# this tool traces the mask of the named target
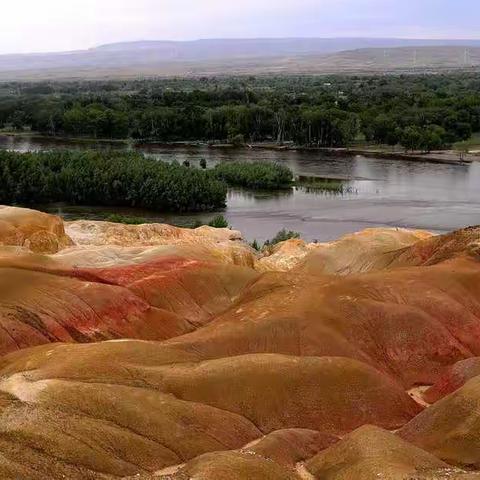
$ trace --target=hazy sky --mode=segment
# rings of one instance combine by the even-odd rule
[[[326,37],[337,36],[357,36],[433,38],[479,38],[480,0],[114,0],[3,0],[1,8],[0,53],[81,49],[112,42],[147,39],[162,39],[185,40],[201,38],[315,36]]]

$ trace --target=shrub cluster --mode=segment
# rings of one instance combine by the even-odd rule
[[[28,153],[22,153],[2,151],[0,155],[0,203],[23,204],[65,202],[75,205],[127,206],[174,212],[214,210],[225,206],[227,189],[225,184],[210,173],[202,170],[187,168],[176,163],[169,164],[147,158],[140,154],[133,152],[78,151],[59,151]]]
[[[266,240],[263,246],[255,239],[250,245],[253,248],[258,251],[272,251],[273,247],[282,242],[293,239],[300,239],[301,235],[299,232],[287,230],[284,228],[278,232],[272,239]]]

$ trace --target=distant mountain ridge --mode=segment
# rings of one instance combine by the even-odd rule
[[[373,67],[405,68],[410,62],[405,60],[405,49],[400,57],[395,50],[412,48],[428,52],[433,61],[417,64],[437,68],[457,68],[462,66],[462,57],[464,66],[476,66],[477,52],[480,47],[480,40],[454,40],[375,38],[261,38],[257,39],[211,39],[191,41],[148,41],[126,42],[103,45],[91,49],[70,52],[0,55],[0,80],[56,78],[87,78],[184,75],[260,73],[306,73],[341,72],[350,68],[362,70]],[[344,64],[348,56],[352,65]]]
[[[480,39],[465,40],[451,39],[409,39],[387,38],[337,37],[339,38],[262,38],[240,39],[204,39],[189,41],[144,41],[122,42],[103,45],[93,48],[88,51],[117,51],[159,49],[171,48],[178,52],[216,56],[220,54],[246,54],[258,56],[265,56],[269,54],[273,56],[291,53],[304,54],[327,53],[333,53],[346,50],[369,48],[390,48],[416,46],[421,47],[444,46],[461,46],[480,47]]]

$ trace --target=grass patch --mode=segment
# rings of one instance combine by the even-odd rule
[[[334,179],[319,177],[300,176],[295,183],[296,186],[303,188],[308,191],[311,190],[331,193],[338,194],[353,193],[353,188],[348,186],[345,181],[338,179]]]
[[[457,151],[464,152],[474,150],[480,150],[480,132],[478,132],[473,134],[471,138],[465,141],[457,142],[453,145],[453,149]]]
[[[230,228],[230,226],[228,222],[224,216],[222,215],[217,215],[213,220],[208,223],[208,226],[215,228]]]
[[[289,168],[279,164],[267,162],[241,162],[226,162],[218,165],[212,170],[212,174],[218,179],[225,181],[228,185],[253,189],[260,189],[271,190],[287,188],[291,187],[293,179],[293,173]]]
[[[226,219],[223,215],[217,215],[217,216],[207,223],[198,220],[190,227],[194,229],[199,228],[203,226],[209,226],[215,228],[231,228],[231,227]]]
[[[140,217],[126,216],[119,214],[111,214],[105,217],[104,221],[108,222],[115,223],[130,225],[139,225],[143,224],[154,223],[152,222]]]

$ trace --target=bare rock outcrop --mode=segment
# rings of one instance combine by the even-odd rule
[[[311,274],[333,274],[344,275],[384,269],[388,267],[395,256],[394,252],[410,246],[421,240],[432,237],[431,233],[419,230],[410,230],[398,228],[374,228],[346,235],[335,242],[306,244],[303,240],[295,239],[283,242],[264,252],[264,256],[256,261],[256,268],[260,271],[288,271],[296,268],[300,271]]]
[[[156,477],[165,480],[188,480],[192,479],[207,480],[303,480],[292,470],[284,467],[268,459],[262,457],[239,452],[217,452],[203,455],[187,463],[172,475]],[[148,477],[152,480],[155,477]]]
[[[480,377],[475,377],[466,383],[463,387],[434,404],[407,424],[399,431],[399,435],[404,439],[431,453],[437,457],[453,465],[480,469]]]
[[[424,397],[427,402],[433,403],[452,393],[460,388],[469,380],[480,375],[480,357],[473,357],[456,363],[448,368],[435,384],[424,393]]]
[[[221,229],[205,226],[195,229],[182,228],[161,224],[127,225],[107,222],[89,221],[66,222],[66,230],[76,245],[99,246],[143,247],[162,246],[186,246],[197,247],[216,257],[218,261],[237,265],[253,267],[255,255],[254,250],[242,241],[242,236],[240,232],[228,229]]]
[[[288,429],[278,430],[264,436],[264,437],[241,449],[242,452],[257,455],[272,460],[285,467],[294,468],[298,463],[306,460],[340,440],[337,436],[313,430],[296,428],[298,429]]]
[[[72,244],[72,242],[65,232],[63,222],[59,217],[54,216],[33,210],[21,208],[4,206],[0,206],[0,245],[7,246],[21,246],[38,253],[55,253],[64,248]]]
[[[392,433],[373,426],[366,425],[349,434],[338,443],[318,454],[306,463],[306,468],[316,479],[327,480],[370,480],[376,478],[387,478],[393,480],[403,480],[414,476],[427,470],[440,469],[447,469],[448,465],[429,453],[406,442]]]

